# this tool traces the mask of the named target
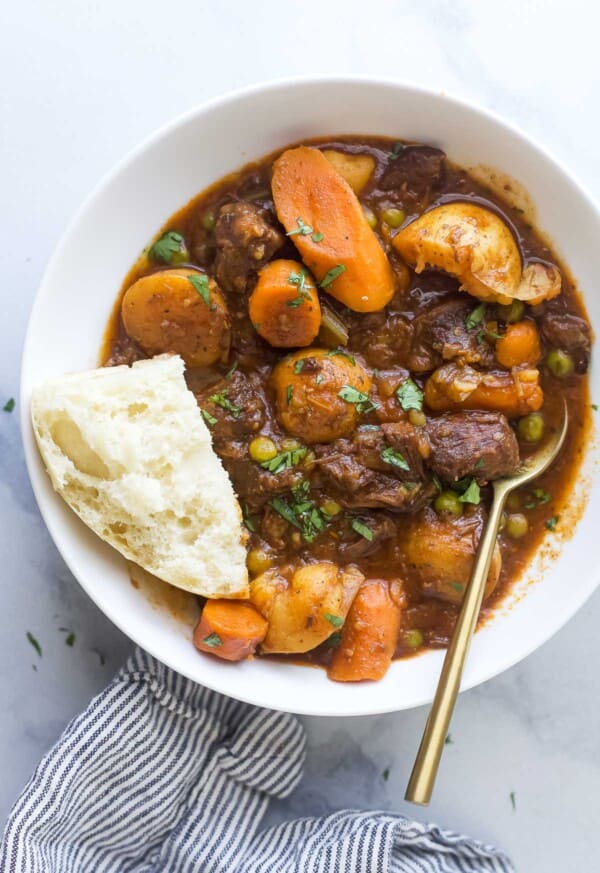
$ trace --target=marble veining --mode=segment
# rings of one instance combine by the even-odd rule
[[[597,198],[600,194],[600,165],[596,157],[600,128],[596,107],[600,76],[597,55],[598,8],[578,0],[511,0],[495,5],[469,0],[422,0],[418,5],[390,0],[321,3],[267,0],[255,5],[228,0],[206,5],[188,0],[168,10],[156,0],[83,4],[70,0],[25,0],[7,7],[0,39],[2,193],[0,403],[18,395],[19,363],[29,309],[44,266],[66,222],[101,174],[145,135],[173,116],[220,92],[261,80],[305,73],[352,73],[413,80],[475,101],[515,121],[562,159]],[[596,835],[600,793],[598,738],[600,734],[600,598],[598,593],[556,637],[520,665],[460,698],[432,807],[416,814],[504,846],[527,873],[600,868],[600,848]],[[43,752],[120,666],[131,645],[92,604],[65,567],[41,521],[24,466],[16,411],[0,413],[0,701],[0,817],[1,821]],[[401,799],[426,713],[422,710],[370,718],[305,720],[310,742],[306,778],[292,797],[272,805],[266,820],[328,812],[343,805],[413,812]],[[25,636],[29,630],[41,644],[41,658]],[[67,324],[59,341],[68,342]]]

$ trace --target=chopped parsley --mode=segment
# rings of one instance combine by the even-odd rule
[[[403,410],[406,411],[415,410],[422,411],[424,393],[410,377],[401,384],[396,391],[397,398]]]
[[[189,257],[183,236],[179,233],[175,231],[168,231],[151,246],[149,253],[150,259],[156,262],[170,264],[184,263]]]
[[[598,411],[599,407],[598,404],[592,403],[591,406],[592,410],[597,411]],[[11,411],[9,410],[8,410],[7,411]],[[6,410],[6,406],[5,409]]]
[[[348,351],[340,347],[336,347],[327,353],[327,357],[342,356],[349,360],[354,367],[356,364],[356,360],[354,356]]]
[[[332,633],[325,642],[325,645],[329,648],[338,648],[341,643],[342,637],[341,632],[337,631]]]
[[[252,516],[251,516],[249,508],[247,504],[245,504],[242,511],[243,521],[247,529],[251,532],[255,532],[256,528],[255,522]]]
[[[289,384],[288,384],[286,388],[286,395],[287,405],[290,405],[293,395],[293,385]]]
[[[225,374],[224,378],[228,380],[232,377],[233,373],[237,370],[238,366],[238,361],[234,361],[234,362]]]
[[[294,372],[296,375],[300,374],[303,368],[305,362],[305,358],[300,358],[302,359],[297,360],[294,365]]]
[[[484,467],[485,463],[484,459],[480,457],[476,463],[475,465],[475,469],[480,469]]]
[[[76,637],[75,633],[71,632],[70,632],[65,639],[65,644],[70,647],[73,647]]]
[[[188,280],[202,299],[203,299],[207,306],[210,306],[210,293],[208,277],[204,274],[196,274],[198,275],[187,276]]]
[[[343,264],[338,264],[330,269],[319,283],[320,287],[324,289],[328,288],[336,278],[346,271],[346,266]]]
[[[444,744],[446,745],[453,744],[453,740],[452,739],[451,734],[447,734],[446,739],[445,737]]]
[[[214,394],[209,397],[209,401],[213,403],[231,414],[237,420],[240,416],[242,409],[230,401],[228,397],[228,388],[222,391]]]
[[[538,506],[549,503],[552,499],[552,495],[543,489],[539,488],[534,488],[530,497],[524,505],[525,509],[532,509]]]
[[[514,791],[511,791],[509,796],[511,804],[513,811],[516,811],[516,796]]]
[[[545,525],[546,528],[551,531],[555,531],[560,517],[556,515],[546,520]]]
[[[377,409],[379,405],[373,402],[369,399],[368,395],[351,386],[345,385],[338,393],[338,397],[345,401],[356,405],[357,412],[365,414]]]
[[[274,474],[277,474],[287,469],[290,469],[298,464],[306,455],[308,451],[306,447],[297,447],[299,448],[284,451],[279,453],[269,460],[260,463],[261,467]]]
[[[3,411],[9,413],[10,413],[14,410],[15,406],[15,402],[14,398],[10,397],[6,402],[3,407]]]
[[[212,633],[203,639],[203,643],[211,648],[223,646],[223,643],[220,637],[217,633]]]
[[[390,156],[390,160],[394,160],[404,151],[405,145],[401,141],[394,142]]]
[[[326,528],[326,518],[320,511],[310,496],[310,484],[307,480],[291,488],[291,495],[289,499],[276,497],[270,501],[270,505],[276,512],[293,526],[300,530],[305,541],[310,543]]]
[[[480,502],[480,487],[475,479],[471,479],[467,486],[458,498],[459,502],[478,505]]]
[[[374,535],[372,530],[362,521],[358,518],[354,518],[351,522],[351,526],[353,530],[365,539],[370,542],[372,541]]]
[[[302,218],[298,216],[297,221],[298,228],[290,231],[285,236],[292,237],[290,236],[300,235],[304,236],[312,234],[314,232],[312,227],[304,222]]]
[[[492,340],[498,340],[502,339],[502,334],[500,334],[491,330],[484,326],[478,333],[476,337],[476,341],[479,346],[485,339]]]
[[[208,425],[213,425],[217,423],[217,419],[206,410],[200,407],[200,411],[203,418]]]
[[[381,452],[381,459],[386,463],[405,471],[410,471],[410,466],[402,454],[391,447],[386,447]]]
[[[324,237],[324,233],[320,232],[316,232],[312,234],[312,239],[315,243],[319,243],[322,241]]]
[[[324,374],[320,373],[316,376],[315,383],[318,385],[322,383],[323,379],[323,375]]]
[[[450,583],[451,587],[458,592],[461,593],[463,592],[464,588],[463,584],[459,582],[454,581]]]
[[[465,318],[465,325],[468,330],[471,330],[481,323],[485,317],[486,311],[486,303],[481,303]]]
[[[344,619],[341,617],[327,612],[323,614],[327,621],[336,628],[341,628],[344,623]]]
[[[441,481],[437,474],[433,473],[432,476],[432,481],[436,488],[440,494],[442,492],[443,488]]]
[[[37,652],[38,656],[42,657],[42,650],[40,645],[38,641],[34,635],[29,631],[26,632],[26,637],[28,641]]]
[[[382,773],[382,776],[383,780],[387,782],[389,778],[390,772],[389,766],[387,769],[386,767]]]

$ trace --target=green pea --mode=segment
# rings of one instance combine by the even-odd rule
[[[362,205],[363,212],[369,225],[373,230],[377,225],[377,218],[375,214],[372,209],[365,205]]]
[[[539,413],[530,413],[519,420],[517,427],[519,437],[523,442],[530,443],[535,443],[540,441],[544,434],[544,421],[543,416]]]
[[[389,225],[390,227],[397,228],[401,226],[405,219],[405,212],[401,209],[391,207],[382,211],[381,216],[382,221]]]
[[[566,352],[560,349],[551,349],[548,353],[546,360],[546,364],[553,375],[559,378],[563,378],[569,375],[574,370],[574,363],[572,357]]]
[[[439,514],[449,514],[457,517],[462,515],[463,509],[463,505],[459,499],[459,496],[453,491],[447,490],[441,492],[434,501],[434,505],[435,511]]]
[[[523,302],[518,300],[514,300],[509,304],[499,304],[497,307],[497,317],[506,323],[514,323],[520,321],[522,318],[524,313],[525,307]]]
[[[521,512],[507,515],[505,530],[506,534],[512,538],[517,539],[521,538],[527,534],[529,526],[527,519]]]
[[[216,223],[216,219],[214,213],[211,211],[207,211],[202,217],[201,222],[203,227],[207,232],[211,232],[214,230]]]
[[[412,648],[417,648],[423,645],[424,639],[422,632],[417,628],[406,630],[403,634],[403,641],[406,646]]]

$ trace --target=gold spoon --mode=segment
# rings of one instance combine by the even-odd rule
[[[487,521],[481,536],[474,565],[451,640],[444,661],[435,695],[405,795],[406,801],[427,806],[431,798],[445,740],[459,690],[464,666],[479,614],[502,513],[507,496],[516,488],[532,481],[547,469],[557,456],[564,442],[568,424],[567,406],[563,399],[563,420],[559,427],[538,451],[527,459],[513,476],[493,481],[493,499]]]

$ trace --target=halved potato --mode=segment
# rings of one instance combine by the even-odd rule
[[[375,161],[372,156],[364,154],[349,154],[331,149],[325,149],[323,154],[335,169],[345,180],[357,195],[364,188],[372,174],[375,166]]]
[[[537,263],[530,264],[523,270],[519,248],[509,226],[495,213],[476,204],[465,202],[452,202],[435,208],[425,213],[396,234],[392,243],[400,255],[419,273],[427,267],[437,268],[453,275],[461,282],[461,288],[481,300],[504,304],[516,299],[535,304],[558,295],[561,289],[560,274],[556,267]]]
[[[284,568],[269,570],[251,582],[251,601],[269,623],[269,629],[261,647],[262,651],[268,653],[301,653],[309,651],[322,643],[343,624],[353,599],[365,576],[356,568],[351,566],[342,569],[332,562],[325,561],[296,568]]]

